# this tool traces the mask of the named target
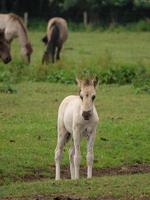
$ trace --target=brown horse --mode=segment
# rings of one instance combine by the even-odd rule
[[[21,48],[21,53],[23,56],[28,62],[28,63],[30,62],[30,58],[33,50],[31,44],[28,39],[27,29],[24,24],[21,18],[18,16],[12,13],[8,14],[0,14],[0,29],[5,29],[5,37],[8,42],[11,43],[14,38],[18,38]]]
[[[48,23],[47,30],[47,35],[42,38],[42,40],[47,46],[46,51],[45,51],[42,59],[42,63],[46,62],[47,63],[49,62],[50,58],[54,64],[56,58],[56,60],[59,60],[60,58],[60,52],[62,48],[64,43],[66,40],[68,36],[68,32],[67,23],[63,18],[56,17],[51,19],[50,19]]]
[[[6,65],[8,63],[11,61],[11,58],[9,45],[6,40],[4,35],[5,35],[3,30],[0,30],[0,57]]]

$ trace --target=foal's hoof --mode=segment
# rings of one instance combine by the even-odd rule
[[[56,177],[55,180],[55,181],[59,181],[61,179]]]

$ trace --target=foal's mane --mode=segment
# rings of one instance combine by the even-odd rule
[[[88,79],[84,79],[86,80],[83,80],[83,84],[84,86],[88,86],[93,85],[92,80]]]
[[[98,82],[98,78],[96,75],[96,77],[92,79],[90,78],[82,79],[78,80],[80,79],[76,79],[76,82],[80,88],[83,87],[94,86],[95,88]]]
[[[22,19],[20,17],[13,13],[11,13],[9,14],[10,18],[11,19],[15,21],[19,21],[18,22],[20,25],[22,29],[26,36],[27,38],[27,32]]]

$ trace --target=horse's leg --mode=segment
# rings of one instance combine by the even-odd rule
[[[80,134],[78,129],[76,128],[74,131],[73,135],[74,145],[75,150],[74,159],[75,174],[75,179],[78,179],[79,177],[79,173],[80,159]]]
[[[57,50],[56,59],[59,60],[60,58],[60,52],[62,48],[62,46],[58,46]]]
[[[88,139],[87,148],[87,178],[92,178],[92,169],[94,157],[93,148],[95,139],[96,131],[96,127],[91,134]]]
[[[56,48],[56,46],[54,45],[52,45],[52,63],[56,62],[55,61]]]
[[[74,157],[75,151],[74,144],[69,150],[69,155],[70,165],[70,169],[71,179],[74,179],[75,178],[75,174],[74,161]]]
[[[58,134],[57,145],[55,151],[55,160],[56,174],[55,179],[58,180],[60,179],[60,163],[62,156],[63,150],[67,137],[67,132],[66,130],[63,126],[59,126],[58,129]]]

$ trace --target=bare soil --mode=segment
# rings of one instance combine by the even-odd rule
[[[125,175],[143,173],[150,173],[150,164],[136,164],[132,165],[129,165],[117,167],[105,168],[93,168],[93,176],[98,177],[108,175]],[[55,173],[55,166],[50,166],[49,168],[45,169],[35,169],[29,168],[25,170],[26,172],[26,174],[22,176],[16,177],[15,175],[11,177],[14,182],[16,181],[29,181],[40,180],[48,178],[52,178],[53,180]],[[61,174],[62,178],[68,179],[70,178],[69,165],[68,167],[64,166],[62,166],[61,170]],[[86,167],[81,167],[80,169],[80,173],[82,177],[86,177]],[[1,180],[2,180],[6,177],[0,176]]]
[[[126,166],[107,168],[93,168],[93,176],[99,177],[101,176],[110,175],[125,175],[132,174],[145,173],[149,173],[150,171],[150,164],[136,164],[132,165]],[[44,179],[49,178],[54,178],[55,170],[55,166],[51,166],[50,165],[49,170],[41,169],[27,169],[27,174],[21,177],[12,176],[13,180],[14,181],[32,181]],[[111,197],[101,198],[99,197],[94,199],[86,198],[80,198],[68,196],[64,196],[62,195],[58,196],[56,194],[52,195],[38,195],[30,197],[10,198],[12,197],[1,199],[0,200],[118,200]],[[70,178],[69,171],[69,167],[67,167],[63,166],[61,172],[62,178]],[[86,177],[86,167],[81,167],[80,170],[81,177],[82,176]],[[124,199],[127,200],[150,200],[150,198],[143,197],[143,198],[136,199],[132,198]],[[45,172],[50,174],[51,175],[46,175],[42,174]],[[4,179],[6,178],[1,176],[0,178]]]

